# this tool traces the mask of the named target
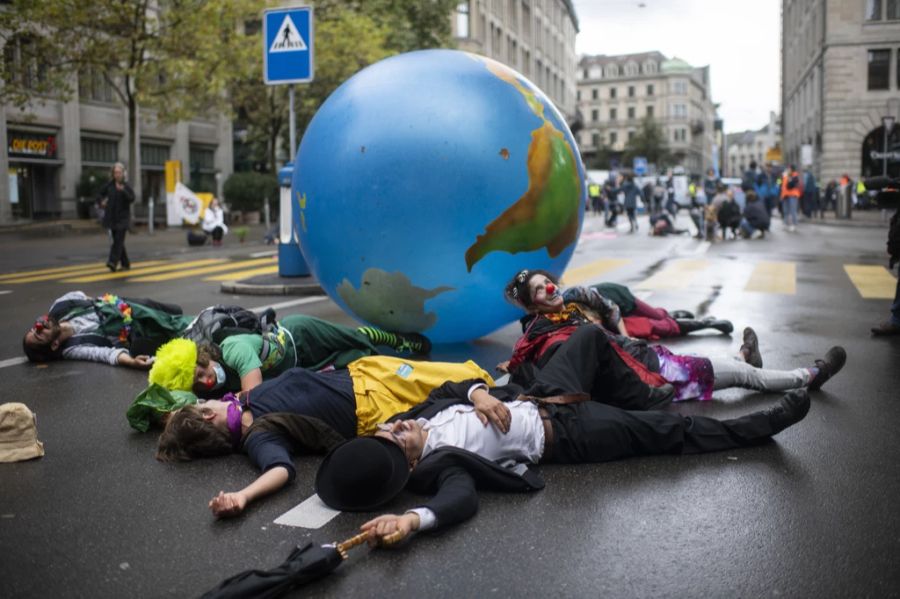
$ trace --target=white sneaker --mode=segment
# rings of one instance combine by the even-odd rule
[[[795,232],[796,230],[796,226],[792,225],[788,227],[788,231],[791,232]]]

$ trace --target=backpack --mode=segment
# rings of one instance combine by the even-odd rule
[[[238,334],[261,334],[275,325],[275,311],[270,309],[260,315],[238,306],[215,305],[202,310],[180,337],[192,340],[196,343],[213,343],[218,344],[227,337]]]

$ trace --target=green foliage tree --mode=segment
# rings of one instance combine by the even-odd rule
[[[77,73],[89,73],[103,78],[127,110],[130,140],[128,162],[132,169],[136,168],[136,132],[139,107],[155,109],[160,120],[169,122],[231,108],[225,90],[235,69],[249,54],[249,40],[240,33],[240,25],[246,20],[257,16],[263,3],[259,0],[56,0],[11,0],[5,10],[0,10],[0,32],[7,49],[2,68],[3,84],[0,88],[0,100],[26,110],[31,103],[43,101],[48,95],[65,101],[73,96]]]
[[[652,117],[645,117],[632,139],[627,142],[623,155],[623,164],[631,164],[634,158],[639,156],[646,157],[648,162],[656,164],[657,168],[661,170],[672,163],[672,155],[669,148],[664,130]]]
[[[225,200],[233,210],[260,210],[265,199],[273,201],[279,197],[279,188],[277,177],[273,174],[265,174],[253,172],[239,172],[231,175],[226,181],[223,187],[223,193]]]

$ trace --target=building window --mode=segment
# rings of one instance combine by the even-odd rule
[[[216,174],[214,160],[215,148],[205,146],[191,145],[189,150],[190,170],[190,188],[194,191],[217,193],[215,176]]]
[[[635,95],[635,87],[633,86],[628,86],[628,97],[634,97]]]
[[[675,80],[673,83],[673,94],[683,95],[687,94],[687,82],[684,80]]]
[[[141,163],[143,167],[149,166],[164,167],[166,162],[169,158],[169,146],[165,145],[157,144],[141,143]]]
[[[595,88],[593,89],[592,90],[592,99],[594,99],[594,100],[598,99],[599,94],[599,90]]]
[[[881,0],[866,0],[866,9],[865,16],[866,20],[872,21],[881,20]]]
[[[47,63],[40,56],[40,49],[35,37],[19,36],[8,40],[3,49],[3,57],[7,75],[10,80],[18,82],[21,86],[27,89],[35,89],[47,82],[48,70]]]
[[[646,115],[649,119],[654,117],[654,107],[652,106],[647,106],[646,109]]]
[[[634,139],[635,133],[635,131],[633,130],[629,130],[627,134],[628,143],[629,142],[630,142]]]
[[[616,88],[615,87],[611,87],[613,88],[610,88],[610,98],[615,99],[617,96]]]
[[[456,36],[462,38],[466,38],[470,37],[470,2],[467,1],[457,3],[456,12]]]
[[[866,0],[865,19],[868,21],[893,20],[900,20],[900,0]],[[882,10],[884,7],[884,13]]]
[[[600,145],[600,136],[597,132],[592,135],[591,142],[593,147],[598,148]]]
[[[78,77],[79,91],[79,98],[94,101],[111,103],[114,99],[114,93],[112,87],[102,74],[91,68],[87,68],[80,72]]]
[[[589,73],[588,69],[584,69],[583,72],[583,79],[588,79],[589,77]]]
[[[613,131],[609,133],[610,145],[615,145],[617,142],[617,132]]]
[[[576,93],[576,98],[579,102],[581,99],[581,90],[577,90]]]
[[[646,90],[647,88],[647,96],[653,96],[654,94],[654,85],[652,84],[648,84]]]
[[[636,111],[635,107],[628,107],[627,112],[627,113],[629,119],[634,119],[635,117],[635,111]]]
[[[605,73],[607,77],[614,77],[618,76],[618,67],[614,64],[609,64],[605,69]]]
[[[885,90],[889,89],[890,50],[868,50],[868,90]]]
[[[594,123],[595,122],[599,121],[599,110],[596,110],[596,109],[591,111],[591,119]]]
[[[610,115],[610,120],[614,122],[617,118],[617,111],[615,108],[611,108],[609,113]]]
[[[113,140],[88,138],[81,138],[81,146],[82,162],[95,164],[110,165],[114,164],[118,159],[118,142]]]

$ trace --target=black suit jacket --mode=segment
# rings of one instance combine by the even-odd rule
[[[436,450],[418,463],[411,473],[407,488],[413,492],[433,496],[423,506],[435,513],[438,527],[459,523],[473,516],[478,508],[478,489],[505,492],[526,492],[542,489],[545,484],[542,478],[523,463],[516,463],[510,460],[501,464],[484,458],[472,452],[457,448],[448,447]],[[431,392],[427,400],[408,411],[391,417],[390,421],[422,418],[429,419],[448,407],[468,402],[467,393],[471,386],[485,381],[474,379],[456,383],[447,382]],[[502,401],[514,401],[523,391],[516,384],[491,388],[491,394]]]

